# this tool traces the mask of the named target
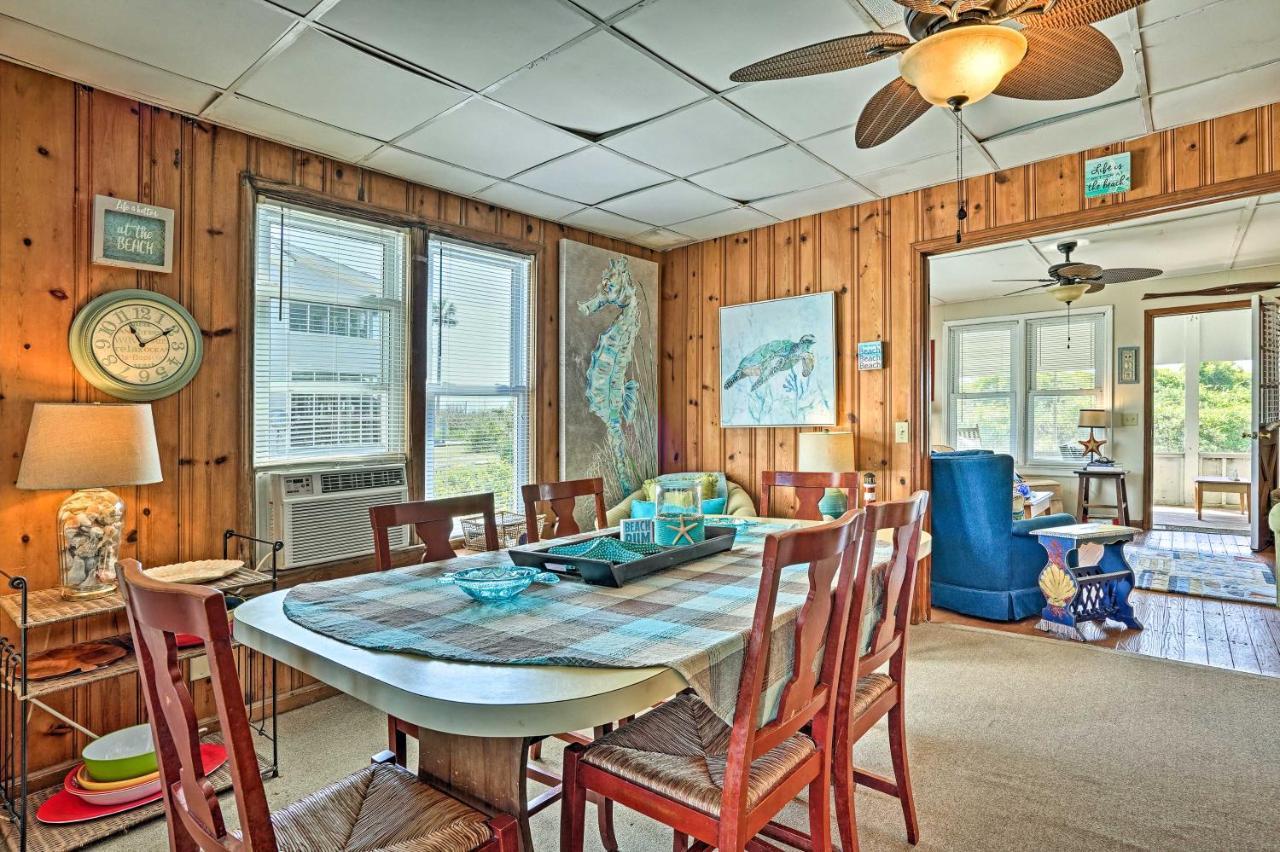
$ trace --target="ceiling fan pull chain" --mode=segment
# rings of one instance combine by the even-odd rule
[[[964,193],[963,160],[963,127],[961,113],[961,107],[963,102],[958,99],[954,99],[951,105],[956,125],[956,179],[957,219],[956,244],[962,243],[962,224],[968,218],[967,203]]]

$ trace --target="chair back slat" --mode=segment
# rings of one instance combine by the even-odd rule
[[[860,561],[850,614],[851,626],[848,632],[844,662],[846,673],[852,680],[841,679],[844,685],[856,684],[857,676],[874,670],[890,658],[898,658],[905,647],[903,638],[909,624],[911,603],[917,570],[920,535],[928,499],[928,492],[918,491],[906,500],[875,503],[867,507],[859,557]],[[886,565],[873,571],[872,565],[877,535],[882,530],[891,530],[892,550]],[[878,584],[881,605],[880,616],[862,633],[860,626],[877,593]]]
[[[752,761],[811,723],[814,738],[822,745],[829,743],[832,690],[839,671],[864,515],[852,510],[836,521],[768,536],[763,554],[761,579],[740,681],[725,776],[725,803],[746,795],[746,784]],[[773,627],[781,574],[786,566],[807,565],[808,593],[796,616],[793,634],[793,665],[781,690],[775,718],[762,725],[760,707],[773,636]]]
[[[818,506],[828,488],[844,489],[848,498],[847,506],[851,509],[857,506],[858,474],[854,472],[806,472],[765,470],[761,474],[761,516],[771,517],[772,492],[775,487],[792,488],[799,503],[794,518],[808,520],[823,520],[823,515]]]
[[[374,536],[377,570],[386,570],[393,567],[389,538],[389,528],[411,524],[423,545],[423,552],[419,562],[424,563],[454,558],[456,554],[451,543],[454,520],[459,517],[482,515],[484,520],[486,551],[499,550],[493,492],[432,500],[408,502],[371,507],[369,511]]]
[[[525,508],[527,540],[531,543],[539,541],[544,537],[555,537],[575,534],[582,531],[573,515],[578,497],[593,496],[597,530],[608,526],[603,494],[604,486],[601,477],[557,482],[527,484],[522,487],[522,496]],[[549,515],[545,528],[539,529],[537,522],[537,505],[541,501],[549,506]]]
[[[120,561],[119,573],[151,728],[157,751],[171,851],[240,852],[244,850],[276,850],[276,843],[232,650],[227,612],[222,592],[205,587],[156,581],[146,576],[135,559]],[[242,840],[228,835],[217,795],[203,770],[197,722],[192,696],[177,661],[176,633],[193,634],[201,639],[209,662],[211,687],[224,744],[227,748],[236,806],[240,819]]]

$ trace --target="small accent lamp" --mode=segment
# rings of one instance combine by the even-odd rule
[[[805,472],[844,473],[852,471],[854,466],[854,448],[852,432],[840,432],[823,431],[819,432],[803,432],[799,434],[797,465],[798,469]],[[848,510],[848,500],[845,490],[837,488],[827,488],[818,506],[820,512],[825,516],[838,518]]]
[[[1097,439],[1093,430],[1097,428],[1105,429],[1109,427],[1109,413],[1104,409],[1080,409],[1079,427],[1091,430],[1088,439],[1078,441],[1082,446],[1091,464],[1100,453],[1101,446],[1108,442],[1101,440]]]
[[[110,593],[116,588],[115,567],[120,548],[125,507],[122,499],[105,487],[157,483],[162,479],[151,408],[145,404],[103,404],[37,403],[34,407],[16,486],[28,490],[78,489],[61,504],[57,515],[61,594],[64,599],[88,599]]]

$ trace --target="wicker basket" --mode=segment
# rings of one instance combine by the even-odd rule
[[[505,511],[498,511],[495,516],[499,546],[504,549],[520,544],[520,538],[526,531],[525,516]],[[482,551],[486,549],[484,519],[481,514],[460,519],[465,543],[468,549]],[[540,515],[539,523],[543,522]]]

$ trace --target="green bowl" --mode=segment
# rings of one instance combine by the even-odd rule
[[[143,724],[119,730],[95,740],[86,746],[82,755],[88,774],[93,780],[106,782],[127,780],[140,777],[156,771],[158,767],[155,749],[149,724]]]

